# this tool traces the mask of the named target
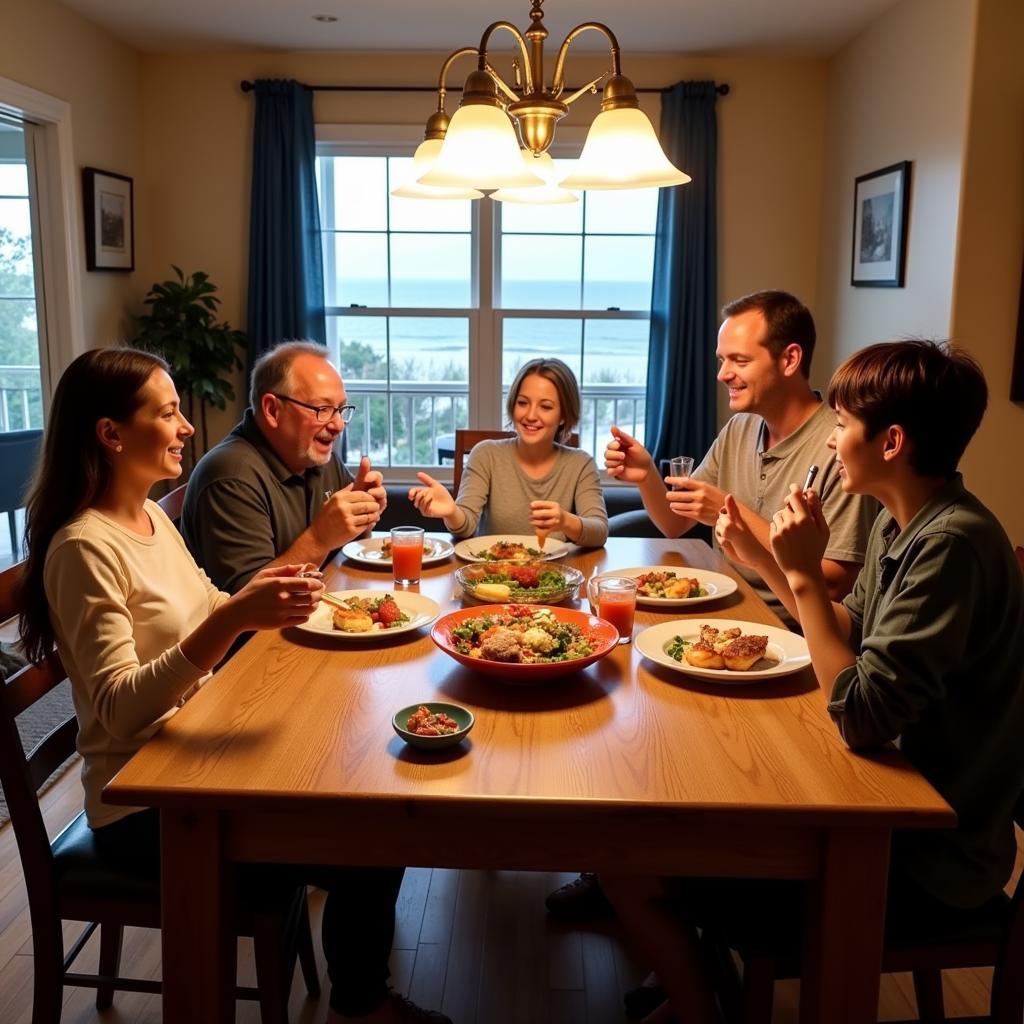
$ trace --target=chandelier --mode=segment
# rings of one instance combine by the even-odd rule
[[[584,22],[571,30],[559,48],[550,88],[544,84],[544,44],[549,34],[543,23],[542,0],[532,0],[530,27],[522,33],[508,21],[496,21],[485,29],[479,47],[459,49],[445,59],[438,80],[438,110],[428,119],[424,141],[415,152],[410,180],[392,192],[394,196],[443,199],[476,199],[487,193],[499,201],[540,202],[571,202],[576,198],[570,190],[647,188],[677,185],[692,180],[666,158],[648,117],[640,110],[634,83],[621,74],[619,45],[611,29],[598,22]],[[576,100],[602,83],[601,110],[590,127],[580,158],[567,177],[557,171],[548,151],[554,139],[556,125]],[[611,67],[590,82],[565,96],[564,67],[570,45],[583,31],[598,31],[608,39]],[[515,84],[510,86],[487,60],[490,37],[499,29],[512,33],[520,53],[513,61]],[[450,119],[445,109],[446,80],[449,67],[459,56],[476,55],[477,67],[466,79],[460,106]]]

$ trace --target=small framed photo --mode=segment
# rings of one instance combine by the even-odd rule
[[[904,280],[911,162],[905,161],[856,178],[855,191],[851,285],[861,287],[904,287]]]
[[[91,271],[106,270],[127,272],[134,270],[133,178],[88,167],[83,169],[84,209],[87,269]]]

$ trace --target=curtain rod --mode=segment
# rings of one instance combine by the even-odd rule
[[[437,86],[367,85],[303,85],[309,91],[340,92],[418,92],[437,93]],[[636,88],[637,93],[657,93],[662,94],[668,91],[673,87]],[[724,96],[730,94],[730,86],[724,83],[716,86],[717,94]],[[248,93],[254,89],[254,83],[244,79],[240,84],[241,91]],[[462,92],[462,86],[452,86],[446,88],[446,92]],[[576,91],[566,87],[566,92]]]

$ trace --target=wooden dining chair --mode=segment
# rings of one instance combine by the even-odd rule
[[[515,436],[513,431],[457,429],[455,433],[453,481],[452,487],[453,493],[457,496],[460,485],[465,457],[478,442],[485,440],[508,438]],[[579,435],[575,431],[570,437],[568,443],[572,447],[579,447]]]
[[[66,674],[56,653],[39,665],[28,664],[5,679],[0,673],[0,776],[24,874],[31,921],[34,975],[32,1024],[59,1024],[65,986],[96,988],[96,1007],[102,1010],[112,1006],[114,990],[160,993],[160,981],[118,976],[124,926],[160,928],[160,879],[112,868],[99,854],[83,812],[78,814],[50,843],[40,806],[38,789],[74,753],[78,728],[74,713],[68,714],[26,755],[16,720],[65,680]],[[236,918],[237,934],[253,937],[258,988],[238,987],[237,998],[259,999],[263,1024],[287,1024],[287,1005],[297,952],[309,993],[319,995],[319,982],[313,952],[304,887],[268,885],[240,897]],[[17,614],[16,587],[24,566],[22,561],[0,573],[0,622]],[[98,927],[101,934],[98,973],[72,972],[72,964]],[[86,926],[65,954],[62,921],[83,922]]]
[[[882,973],[912,973],[919,1022],[946,1021],[942,985],[942,970],[993,967],[989,1015],[952,1018],[959,1024],[1020,1024],[1024,1010],[1024,874],[1010,896],[1005,894],[965,924],[961,920],[946,927],[931,921],[917,929],[913,925],[886,940],[882,960]],[[733,1024],[771,1024],[775,980],[800,977],[799,951],[780,947],[767,922],[765,927],[743,925],[743,935],[732,935],[716,926],[704,930],[704,952],[715,965],[725,1017]],[[1024,793],[1018,800],[1014,820],[1024,829]],[[735,949],[744,965],[741,979],[728,950]]]
[[[157,500],[160,507],[176,526],[181,518],[187,483],[183,483]]]

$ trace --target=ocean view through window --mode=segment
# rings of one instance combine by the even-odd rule
[[[579,203],[554,208],[485,202],[397,199],[388,194],[408,173],[412,158],[387,152],[348,154],[337,144],[320,144],[317,166],[324,263],[328,345],[342,372],[356,414],[348,429],[348,461],[366,454],[378,465],[413,468],[439,466],[457,428],[504,426],[503,398],[518,368],[530,358],[548,354],[562,359],[577,373],[583,397],[581,446],[599,456],[613,421],[643,438],[649,321],[657,190],[583,194]]]

